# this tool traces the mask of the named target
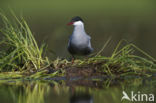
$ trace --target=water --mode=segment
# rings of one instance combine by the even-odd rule
[[[145,78],[143,79],[139,77],[128,77],[124,79],[123,78],[117,79],[116,80],[109,78],[94,78],[94,80],[87,79],[70,81],[66,80],[65,81],[61,80],[55,81],[51,79],[41,80],[1,80],[0,87],[0,99],[1,103],[121,103],[121,100],[123,89],[129,96],[132,90],[134,93],[138,94],[138,92],[141,94],[152,94],[156,95],[156,79],[155,77],[151,78]],[[129,103],[129,101],[124,99],[124,103]]]

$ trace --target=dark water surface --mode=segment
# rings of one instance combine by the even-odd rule
[[[14,80],[1,80],[0,83],[0,102],[3,103],[121,103],[122,94],[123,90],[130,96],[130,94],[132,91],[138,95],[139,94],[152,94],[156,95],[156,77],[148,78],[133,77],[129,77],[125,79],[120,78],[115,80],[110,78],[95,78],[92,80],[87,79],[79,80],[74,80],[70,81],[66,80],[65,81],[61,80],[56,81],[56,80],[49,79],[43,80]],[[127,100],[124,100],[123,103],[131,103]],[[140,102],[138,103],[142,103],[144,102]],[[146,102],[149,103],[151,102]]]

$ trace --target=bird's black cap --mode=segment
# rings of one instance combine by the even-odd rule
[[[73,17],[71,21],[74,22],[78,21],[82,21],[83,22],[82,18],[78,16],[74,17]]]

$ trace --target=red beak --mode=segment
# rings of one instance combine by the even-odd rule
[[[75,22],[70,22],[66,25],[71,25]]]

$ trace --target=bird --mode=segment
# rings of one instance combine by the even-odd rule
[[[74,27],[72,34],[73,35],[70,35],[68,43],[68,47],[67,48],[70,54],[74,57],[76,55],[84,56],[87,55],[91,54],[93,51],[93,49],[91,45],[91,38],[86,32],[84,26],[84,22],[81,17],[77,16],[75,17],[73,17],[69,23],[66,25],[73,25]]]

